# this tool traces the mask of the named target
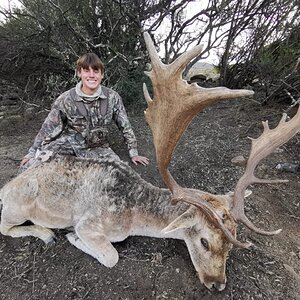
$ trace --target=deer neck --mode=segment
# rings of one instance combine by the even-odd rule
[[[167,238],[184,239],[182,230],[178,230],[172,233],[166,234],[161,233],[162,230],[178,216],[188,209],[189,206],[185,204],[172,205],[170,199],[171,195],[169,190],[163,188],[159,188],[149,185],[142,192],[140,197],[136,200],[137,202],[131,212],[132,216],[132,221],[130,235],[138,235],[162,238]]]

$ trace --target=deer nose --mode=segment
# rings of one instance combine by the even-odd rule
[[[216,282],[212,285],[219,291],[223,291],[225,289],[226,285],[226,283],[222,282],[224,283],[218,282]]]
[[[204,279],[206,280],[202,281],[201,282],[209,289],[210,289],[214,288],[219,291],[223,291],[225,289],[226,285],[226,276],[225,278],[220,280],[215,278],[211,280]]]

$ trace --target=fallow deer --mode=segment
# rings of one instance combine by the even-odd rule
[[[145,32],[144,36],[151,60],[152,70],[147,73],[151,79],[153,87],[153,100],[150,96],[144,84],[144,92],[148,105],[145,115],[153,134],[158,169],[168,189],[158,188],[145,181],[125,163],[121,161],[108,159],[96,160],[67,157],[57,157],[48,162],[37,165],[19,175],[4,186],[0,192],[0,198],[3,204],[0,229],[2,234],[14,237],[35,236],[47,243],[53,240],[54,234],[50,228],[74,228],[74,232],[67,234],[68,240],[75,246],[95,258],[105,266],[112,267],[119,261],[118,253],[111,243],[123,240],[132,235],[138,235],[165,238],[184,239],[192,261],[201,282],[208,288],[214,287],[220,291],[224,289],[226,284],[225,268],[227,255],[233,245],[240,247],[249,247],[249,243],[241,242],[236,239],[236,228],[239,221],[260,234],[275,234],[280,231],[267,232],[256,227],[244,215],[244,199],[249,193],[246,189],[251,183],[269,183],[269,180],[256,179],[254,171],[259,161],[268,155],[275,149],[286,142],[300,130],[300,111],[287,123],[284,116],[277,127],[271,130],[264,122],[264,133],[257,139],[252,141],[252,147],[245,173],[238,182],[234,193],[225,195],[214,195],[199,190],[184,188],[177,183],[168,170],[174,148],[193,117],[204,108],[221,100],[251,95],[253,91],[241,90],[232,90],[225,88],[202,88],[194,84],[189,85],[180,77],[188,61],[200,54],[202,47],[198,46],[182,55],[169,65],[161,63],[149,35]],[[22,224],[29,220],[34,224],[27,226]]]

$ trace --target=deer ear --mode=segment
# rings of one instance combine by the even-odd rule
[[[252,194],[252,191],[247,189],[245,192],[245,196],[244,197],[246,198]]]
[[[252,191],[247,189],[245,192],[245,196],[244,197],[246,198],[252,194]],[[228,197],[233,198],[234,192],[231,191],[227,193],[226,192],[225,196],[230,196]]]
[[[172,232],[176,230],[185,228],[189,228],[196,224],[197,222],[196,216],[196,212],[194,208],[189,208],[189,209],[178,217],[173,221],[166,227],[160,231],[164,234],[166,234]]]
[[[231,191],[227,193],[226,192],[225,196],[230,208],[232,208],[233,202],[233,200],[234,192]],[[244,198],[246,198],[252,194],[252,191],[247,189],[245,192]]]

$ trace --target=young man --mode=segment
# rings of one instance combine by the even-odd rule
[[[119,158],[110,147],[107,139],[108,131],[108,125],[114,120],[124,137],[129,153],[130,158],[135,165],[139,163],[147,166],[149,162],[148,158],[138,155],[137,144],[135,136],[129,121],[121,98],[118,93],[109,88],[102,86],[101,83],[104,73],[104,65],[96,54],[92,53],[87,53],[78,59],[76,71],[78,76],[81,80],[76,86],[60,95],[54,103],[35,140],[27,155],[23,159],[20,166],[21,171],[25,170],[38,160],[46,160],[50,156],[57,154],[68,155],[73,155],[86,158],[99,158],[108,157]]]

